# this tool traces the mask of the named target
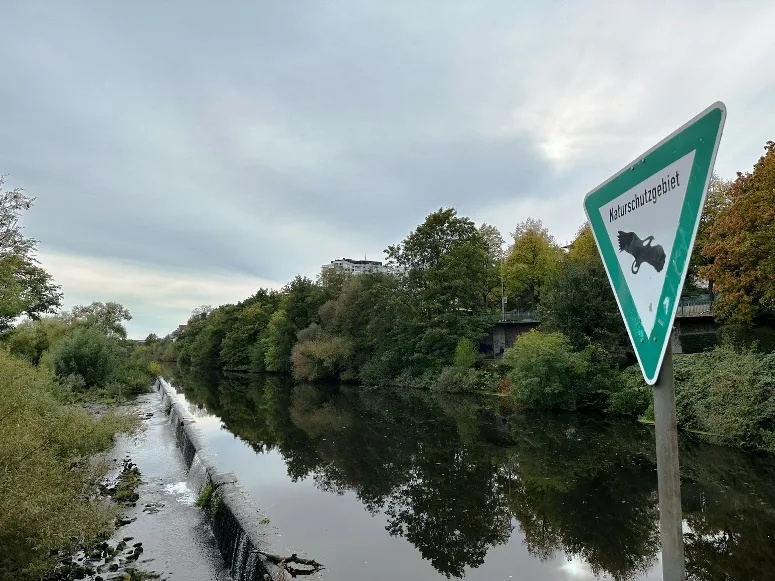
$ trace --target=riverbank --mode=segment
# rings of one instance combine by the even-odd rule
[[[501,394],[515,409],[604,413],[648,422],[653,421],[653,389],[646,384],[636,364],[621,370],[602,349],[592,347],[576,352],[560,333],[540,333],[534,330],[519,337],[514,347],[507,350],[504,358],[496,363],[480,367],[450,366],[438,373],[414,378],[399,378],[399,386],[454,393]],[[775,354],[723,345],[707,352],[674,355],[674,376],[678,427],[716,443],[753,451],[775,452]]]
[[[109,543],[119,544],[123,541],[127,550],[141,542],[142,552],[121,555],[117,563],[119,569],[134,566],[162,579],[188,581],[231,581],[204,513],[196,507],[196,496],[187,484],[188,471],[176,444],[174,435],[157,393],[148,393],[137,398],[132,405],[136,414],[144,419],[135,433],[119,435],[109,456],[118,463],[131,462],[139,472],[139,485],[136,490],[137,498],[133,498],[124,506],[124,513]],[[140,555],[131,559],[132,554]]]
[[[653,390],[645,382],[637,365],[619,369],[599,348],[576,352],[560,337],[534,331],[524,335],[518,346],[507,351],[507,357],[497,361],[485,361],[461,357],[466,363],[419,375],[402,374],[391,381],[361,387],[379,389],[399,388],[442,393],[488,396],[499,395],[501,400],[511,410],[578,412],[624,417],[640,422],[653,423]],[[775,354],[722,345],[704,353],[674,355],[674,381],[676,392],[678,429],[695,434],[710,442],[749,451],[775,452]],[[216,378],[220,373],[216,369],[198,372]],[[174,375],[176,370],[187,376],[186,367],[168,368]],[[351,381],[340,383],[355,387],[360,385]],[[276,374],[281,378],[293,381],[287,374]]]
[[[155,385],[165,412],[169,417],[170,430],[187,471],[187,486],[196,498],[196,505],[204,511],[218,547],[228,570],[235,581],[280,580],[301,575],[314,580],[323,567],[319,562],[296,553],[278,554],[280,547],[274,546],[273,535],[274,529],[250,496],[238,483],[234,474],[220,472],[217,463],[217,459],[205,442],[197,425],[197,416],[183,398],[167,381],[159,377]]]

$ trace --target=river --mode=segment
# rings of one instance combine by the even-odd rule
[[[416,391],[296,384],[276,376],[205,374],[179,371],[172,372],[172,383],[184,396],[222,471],[234,472],[270,520],[280,542],[291,552],[301,552],[325,564],[324,579],[340,581],[465,578],[475,580],[518,579],[571,580],[594,579],[661,579],[654,435],[652,427],[611,417],[517,412],[497,397],[465,397]],[[775,579],[775,459],[700,442],[681,434],[681,468],[687,578],[700,581]]]

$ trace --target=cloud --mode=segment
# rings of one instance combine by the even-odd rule
[[[252,295],[260,288],[281,288],[282,282],[223,274],[204,277],[197,271],[166,271],[151,265],[121,261],[89,258],[42,250],[38,257],[63,290],[65,297],[63,308],[68,310],[77,304],[88,304],[95,300],[119,302],[128,308],[133,318],[126,324],[129,338],[144,338],[150,333],[165,335],[186,322],[194,307],[206,304],[214,305],[236,303]]]
[[[730,110],[717,162],[718,171],[727,177],[754,164],[775,122],[775,78],[766,75],[774,43],[769,24],[775,19],[775,6],[764,0],[732,3],[691,0],[643,5],[598,1],[579,5],[557,1],[529,5],[503,1],[454,4],[403,1],[378,4],[344,0],[298,6],[281,2],[219,6],[199,0],[119,3],[70,2],[66,5],[30,0],[7,8],[0,50],[5,82],[0,85],[0,171],[10,173],[9,186],[22,186],[39,199],[26,221],[29,232],[58,254],[120,264],[132,261],[151,272],[184,271],[208,281],[212,275],[287,281],[299,272],[313,277],[321,264],[345,255],[376,257],[441,206],[455,206],[463,216],[485,217],[505,234],[534,211],[562,241],[569,239],[583,220],[582,195],[711,103],[723,99]]]

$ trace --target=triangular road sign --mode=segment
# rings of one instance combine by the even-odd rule
[[[674,318],[685,279],[726,115],[725,104],[716,102],[585,196],[584,204],[585,211],[646,382],[652,386],[657,380],[667,344],[670,339]]]

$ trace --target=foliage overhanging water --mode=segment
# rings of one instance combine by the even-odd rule
[[[544,578],[553,580],[591,578],[660,579],[657,489],[653,431],[651,427],[605,417],[514,412],[495,398],[470,398],[413,391],[293,385],[282,377],[208,374],[174,371],[174,385],[184,393],[218,459],[219,469],[235,472],[293,552],[305,552],[326,565],[325,578],[342,580],[464,577],[468,579]],[[699,442],[681,435],[681,467],[687,573],[690,579],[769,579],[775,574],[775,461],[769,456],[758,456]]]

